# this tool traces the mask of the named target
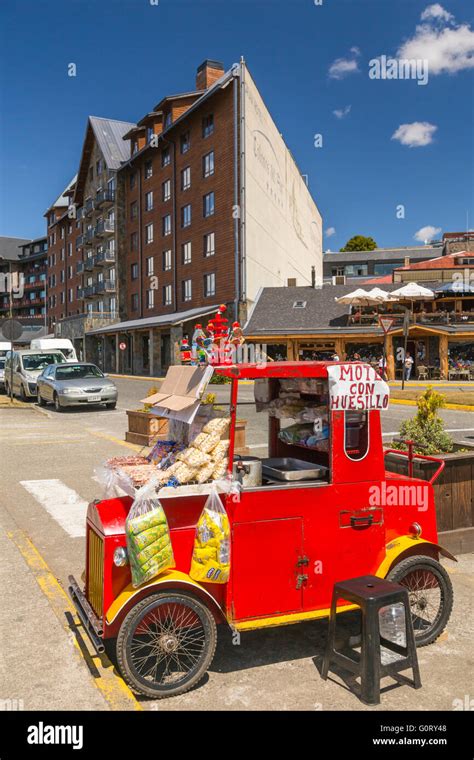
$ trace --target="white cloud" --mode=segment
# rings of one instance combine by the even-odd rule
[[[428,61],[430,75],[435,75],[443,73],[453,73],[474,67],[474,32],[468,24],[456,24],[454,17],[443,8],[440,4],[436,3],[427,7],[421,15],[422,24],[417,26],[414,35],[402,44],[396,53],[399,59],[420,59]]]
[[[421,228],[414,234],[414,239],[423,243],[435,239],[439,235],[442,230],[442,227],[435,227],[431,225],[426,226]]]
[[[429,6],[422,12],[421,16],[421,20],[430,20],[428,19],[443,20],[448,22],[454,19],[453,15],[446,11],[438,2]]]
[[[334,61],[329,68],[329,77],[335,79],[341,79],[349,74],[358,72],[359,70],[358,61],[355,59],[360,56],[360,51],[358,47],[353,47],[349,50],[353,57],[339,58]]]
[[[403,145],[405,145],[411,148],[416,147],[420,147],[428,145],[432,143],[434,133],[438,127],[427,122],[412,122],[414,123],[400,125],[390,138],[393,140],[397,140]]]
[[[336,229],[333,227],[328,227],[325,231],[325,235],[326,237],[330,237],[336,234]]]
[[[338,119],[342,119],[348,115],[350,113],[351,109],[351,105],[348,105],[343,108],[334,110],[333,113]]]

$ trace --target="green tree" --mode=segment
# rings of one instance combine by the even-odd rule
[[[371,251],[377,248],[377,244],[375,240],[371,237],[367,237],[362,235],[355,235],[349,240],[344,247],[339,250],[343,252],[358,251]]]

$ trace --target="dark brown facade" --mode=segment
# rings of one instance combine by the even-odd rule
[[[223,90],[219,89],[199,106],[191,107],[201,93],[189,95],[186,111],[182,110],[183,98],[167,99],[159,104],[161,111],[150,114],[141,121],[131,137],[133,153],[129,162],[119,173],[122,177],[125,192],[124,239],[118,245],[127,253],[123,260],[124,291],[123,312],[126,319],[138,319],[224,303],[232,308],[235,295],[234,258],[235,254],[234,181],[235,174],[234,151],[234,111],[232,86]],[[173,118],[165,137],[159,137],[164,123]],[[196,81],[205,81],[203,71],[201,67]]]
[[[83,310],[83,301],[81,297],[81,278],[77,270],[78,253],[77,248],[77,242],[80,232],[80,223],[63,204],[48,209],[47,216],[49,249],[48,256],[47,296],[48,310],[48,328],[54,332],[55,326],[62,320],[71,316],[81,314]],[[71,196],[65,195],[66,201]]]

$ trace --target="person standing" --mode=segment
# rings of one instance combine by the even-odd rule
[[[412,370],[414,364],[414,360],[409,351],[408,353],[407,351],[404,364],[405,368],[405,379],[407,382],[410,378]]]

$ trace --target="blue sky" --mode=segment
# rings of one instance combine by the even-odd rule
[[[444,231],[465,230],[468,211],[470,228],[474,228],[473,185],[473,56],[472,4],[465,0],[442,0],[441,4],[415,0],[323,0],[319,6],[312,0],[161,0],[154,6],[147,0],[24,0],[3,5],[1,12],[1,93],[0,159],[1,163],[0,234],[31,238],[45,233],[43,213],[76,172],[88,114],[136,122],[166,94],[193,89],[196,67],[206,58],[221,60],[227,68],[243,56],[277,124],[308,182],[322,215],[325,231],[324,248],[338,249],[354,234],[372,235],[381,247],[416,244],[415,234],[426,227]],[[406,56],[429,60],[428,83],[422,86],[412,79],[370,79],[369,61],[381,55],[396,57],[400,49]],[[67,65],[74,61],[78,76],[67,76]],[[314,135],[322,134],[322,148],[315,147]],[[404,206],[404,218],[397,218],[397,206]]]

